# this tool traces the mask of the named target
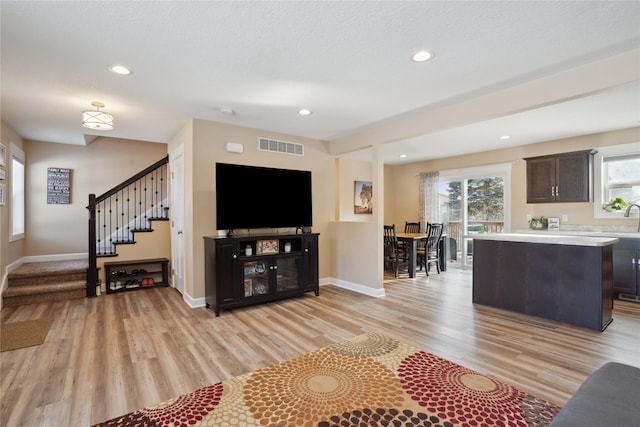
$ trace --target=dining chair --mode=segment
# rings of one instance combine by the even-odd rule
[[[405,225],[404,232],[407,233],[420,233],[421,231],[421,223],[419,222],[409,222],[405,221]]]
[[[418,262],[420,262],[420,269],[424,265],[428,277],[431,264],[435,264],[437,272],[440,275],[440,241],[442,236],[444,225],[443,223],[427,223],[427,237],[423,254],[418,253]]]
[[[406,265],[408,271],[409,263],[408,254],[400,250],[396,232],[395,224],[391,225],[384,225],[384,267],[386,270],[388,266],[393,269],[396,279],[398,276],[400,265]]]
[[[421,231],[421,223],[419,222],[409,222],[405,221],[404,232],[407,233],[420,233]],[[407,244],[405,242],[401,241],[399,243],[399,247],[400,251],[408,252]],[[418,246],[423,245],[423,243],[419,241]]]

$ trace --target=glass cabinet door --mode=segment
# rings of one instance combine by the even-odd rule
[[[269,293],[269,275],[270,269],[268,264],[264,261],[248,261],[243,263],[244,283],[242,296],[245,298],[255,297],[256,296],[265,295]]]
[[[284,292],[298,290],[299,288],[299,272],[301,260],[301,256],[291,256],[289,257],[282,257],[275,260],[276,286],[276,292]]]

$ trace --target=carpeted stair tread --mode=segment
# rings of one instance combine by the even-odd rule
[[[8,274],[8,278],[34,277],[38,276],[55,275],[82,272],[86,273],[88,266],[88,260],[72,260],[70,261],[31,262],[23,264]]]
[[[80,290],[74,290],[59,292],[53,292],[40,294],[9,297],[3,296],[3,307],[17,306],[22,305],[35,304],[43,302],[58,301],[76,298],[86,298],[86,292],[85,288]]]
[[[64,282],[52,284],[44,284],[28,285],[9,287],[4,291],[3,296],[6,298],[16,296],[30,295],[77,290],[80,289],[84,291],[86,288],[86,280],[78,280],[74,281]]]
[[[8,286],[13,287],[30,285],[45,284],[81,280],[86,280],[86,276],[89,263],[85,260],[74,260],[72,261],[62,261],[46,262],[26,263],[22,265],[8,274]]]

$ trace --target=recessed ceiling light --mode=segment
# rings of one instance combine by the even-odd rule
[[[426,50],[422,50],[415,52],[412,57],[413,62],[424,62],[429,60],[433,58],[434,54]]]
[[[500,136],[501,141],[502,140],[506,140],[511,138],[510,135],[502,135],[504,136]]]
[[[225,115],[232,115],[235,113],[234,110],[228,107],[221,107],[219,112]]]
[[[114,65],[109,67],[110,71],[116,74],[123,75],[130,75],[131,71],[127,68],[121,65]]]
[[[312,113],[311,110],[304,108],[302,109],[301,109],[297,112],[301,115],[310,115]]]
[[[399,157],[401,158],[405,158],[408,156],[405,154],[400,154]]]

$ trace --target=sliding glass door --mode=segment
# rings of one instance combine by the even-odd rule
[[[468,268],[472,265],[473,253],[473,238],[473,234],[502,232],[510,226],[510,213],[508,196],[509,192],[510,165],[497,165],[492,167],[473,168],[462,170],[441,172],[439,182],[439,191],[440,215],[446,231],[445,246],[448,266],[464,268]]]

